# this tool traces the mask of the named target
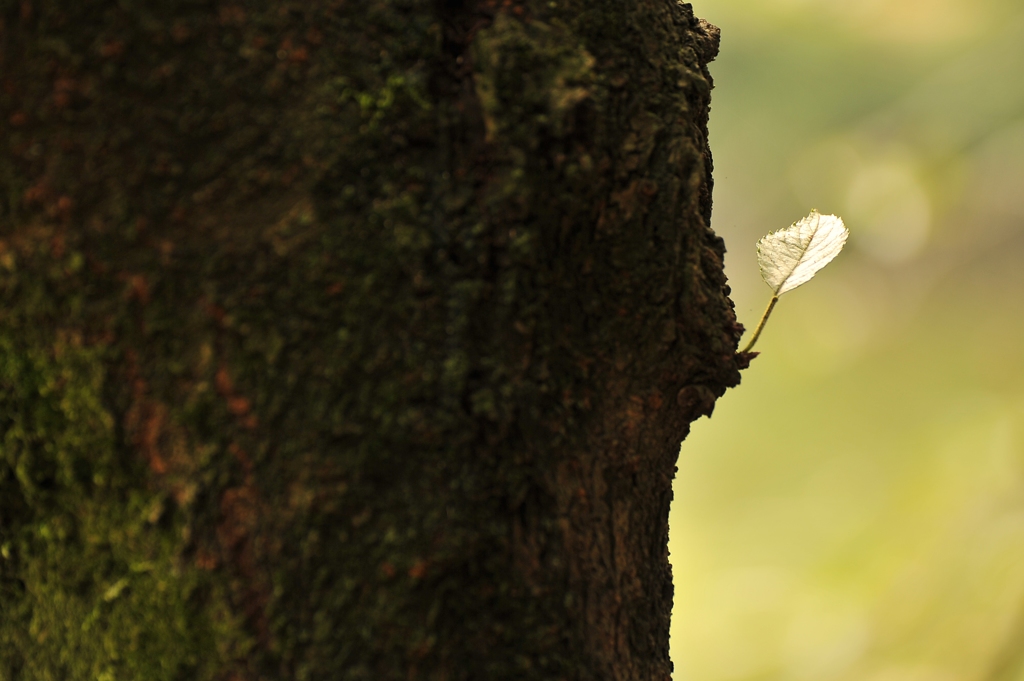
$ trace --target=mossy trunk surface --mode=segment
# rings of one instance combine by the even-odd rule
[[[711,164],[706,129],[717,31],[672,0],[307,0],[0,0],[0,680],[327,679],[667,679],[672,584],[666,546],[671,484],[680,441],[746,366],[722,268],[723,242],[710,231]]]

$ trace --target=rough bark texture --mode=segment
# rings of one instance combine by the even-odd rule
[[[0,679],[667,679],[671,579],[666,547],[671,484],[679,442],[746,366],[722,268],[723,243],[710,231],[711,163],[706,128],[717,31],[671,0],[311,0],[304,2],[173,0],[0,0]]]

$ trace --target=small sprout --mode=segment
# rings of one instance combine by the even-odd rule
[[[850,233],[840,217],[833,215],[822,215],[813,209],[808,216],[788,227],[768,234],[760,239],[757,244],[758,260],[762,277],[773,291],[773,296],[743,353],[750,352],[762,331],[765,324],[780,296],[807,282],[821,269],[835,258],[843,248]]]

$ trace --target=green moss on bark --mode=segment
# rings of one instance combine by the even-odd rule
[[[0,674],[6,679],[138,679],[214,678],[225,662],[242,651],[228,600],[211,576],[183,562],[178,550],[184,525],[161,491],[138,483],[145,478],[139,462],[117,445],[114,419],[105,404],[105,347],[86,347],[74,335],[62,334],[47,348],[45,336],[23,328],[16,336],[0,336],[0,413],[3,417],[0,451],[0,530],[0,584],[4,615],[0,622]],[[8,321],[20,311],[7,309]],[[37,343],[25,344],[34,335]]]

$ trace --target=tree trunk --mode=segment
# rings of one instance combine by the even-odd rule
[[[710,410],[749,359],[735,354],[739,334],[722,269],[723,242],[710,231],[711,166],[706,127],[717,31],[672,0],[392,0],[228,1],[0,0],[0,293],[0,679],[667,679],[671,578],[665,543],[675,459],[690,422]]]

